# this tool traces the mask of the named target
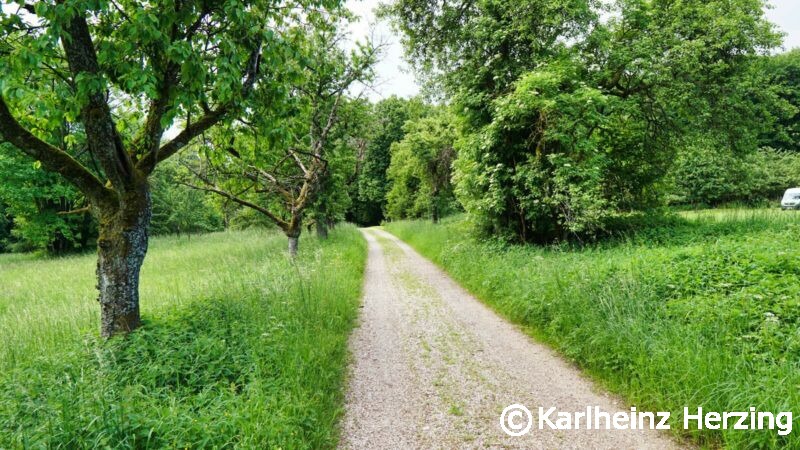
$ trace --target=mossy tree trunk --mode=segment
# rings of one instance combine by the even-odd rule
[[[152,209],[150,192],[146,182],[142,182],[136,189],[123,195],[118,207],[110,207],[98,210],[99,225],[97,275],[101,316],[101,336],[106,337],[129,332],[139,327],[140,323],[139,300],[139,281],[141,267],[148,249],[148,227],[150,223]]]

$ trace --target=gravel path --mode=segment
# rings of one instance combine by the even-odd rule
[[[556,406],[558,411],[574,412],[597,406],[611,414],[629,408],[612,397],[599,392],[576,370],[546,347],[533,341],[514,326],[502,319],[460,287],[442,271],[390,234],[378,229],[363,230],[369,245],[361,322],[350,341],[353,358],[342,433],[342,448],[355,449],[558,448],[607,449],[678,448],[677,444],[658,431],[538,429],[538,408]],[[525,404],[533,412],[534,425],[529,434],[512,438],[502,431],[499,421],[504,407],[516,403]]]

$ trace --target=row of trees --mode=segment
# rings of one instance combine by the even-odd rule
[[[42,218],[47,210],[65,226],[52,225],[48,233],[82,245],[96,235],[98,258],[97,273],[103,337],[131,331],[139,326],[139,272],[147,251],[152,218],[155,213],[161,227],[188,231],[204,223],[213,230],[231,202],[258,212],[284,230],[294,253],[304,213],[316,205],[319,224],[332,219],[336,212],[326,211],[319,192],[339,182],[329,154],[334,141],[346,138],[340,112],[359,102],[347,97],[355,82],[368,82],[378,49],[366,43],[349,52],[342,51],[340,27],[350,16],[338,0],[258,0],[246,1],[168,0],[149,2],[62,0],[30,4],[14,1],[3,6],[0,64],[4,74],[0,87],[0,149],[3,179],[3,230],[7,230],[9,216],[20,234],[27,217]],[[206,214],[209,199],[202,191],[220,195],[216,216]],[[70,220],[80,220],[84,227],[78,239]]]
[[[97,235],[97,220],[87,211],[85,199],[78,190],[57,175],[38,168],[30,160],[12,149],[7,153],[0,153],[0,219],[0,252],[11,252],[43,251],[56,255],[94,248]],[[150,180],[153,209],[150,230],[152,234],[188,234],[221,230],[229,225],[244,222],[224,202],[176,183],[179,168],[172,161],[168,161],[154,173]]]
[[[307,144],[296,139],[310,139],[306,113],[285,108],[279,117],[263,106],[228,124],[221,124],[202,134],[179,155],[160,164],[149,179],[153,207],[150,234],[187,234],[253,226],[275,226],[276,221],[258,210],[266,209],[284,223],[289,221],[291,202],[275,188],[302,189],[303,172],[292,153],[302,159],[303,167],[313,167]],[[375,103],[345,94],[340,100],[332,126],[325,138],[323,170],[314,194],[306,198],[302,221],[294,221],[293,234],[298,232],[300,223],[315,227],[321,236],[335,223],[346,220],[364,225],[376,225],[387,218],[426,217],[431,213],[430,205],[420,202],[431,197],[417,193],[419,173],[417,151],[431,137],[417,138],[414,148],[408,147],[409,158],[394,156],[393,147],[404,138],[409,127],[422,133],[426,128],[415,124],[421,118],[434,125],[431,130],[446,129],[446,136],[437,137],[450,160],[454,157],[453,139],[457,128],[446,108],[427,105],[419,99],[390,98]],[[86,202],[80,191],[57,175],[45,170],[11,147],[7,153],[0,153],[0,177],[7,182],[0,185],[0,206],[3,210],[4,226],[0,228],[0,251],[25,251],[41,249],[55,254],[93,248],[97,234],[97,222],[85,207]],[[445,182],[441,215],[458,207],[449,184],[449,163],[443,160],[438,177]],[[254,165],[268,171],[281,184],[272,187],[272,192],[264,191],[271,182],[260,173],[261,180],[254,180]],[[257,205],[257,210],[244,206],[230,197]],[[393,159],[406,169],[389,169]],[[296,104],[309,100],[295,97],[291,101]],[[405,204],[416,204],[415,209],[407,209]],[[406,194],[419,200],[407,201]],[[436,114],[438,119],[427,119]]]

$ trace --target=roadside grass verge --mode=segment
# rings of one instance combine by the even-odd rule
[[[726,411],[748,411],[751,406],[763,411],[800,413],[800,243],[800,215],[790,211],[739,210],[735,211],[701,211],[654,219],[632,229],[626,236],[587,246],[564,245],[555,247],[513,246],[470,238],[470,225],[463,216],[451,218],[438,225],[418,221],[394,222],[385,227],[443,268],[476,296],[578,365],[608,389],[622,395],[641,411],[672,411],[672,428],[702,446],[740,448],[800,448],[798,430],[780,437],[775,430],[683,430],[683,410]]]
[[[0,448],[333,448],[337,444],[347,360],[347,340],[357,314],[367,247],[354,226],[338,226],[325,243],[311,237],[303,238],[296,266],[285,256],[285,236],[267,231],[227,232],[192,238],[155,238],[143,269],[141,288],[144,327],[127,337],[101,342],[97,337],[99,309],[95,300],[94,255],[52,259],[0,254],[0,415]]]

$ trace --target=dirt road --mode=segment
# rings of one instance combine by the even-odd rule
[[[557,411],[574,412],[597,406],[604,412],[630,411],[629,407],[596,390],[590,381],[546,347],[535,342],[475,299],[435,266],[390,234],[378,229],[368,229],[363,232],[370,243],[360,324],[351,339],[353,358],[342,433],[342,448],[361,449],[554,448],[608,449],[677,448],[677,444],[661,432],[632,430],[538,430],[538,407],[557,407]],[[510,437],[500,427],[501,412],[510,404],[524,404],[533,414],[533,428],[523,437]],[[524,413],[513,421],[516,425],[524,424]]]

